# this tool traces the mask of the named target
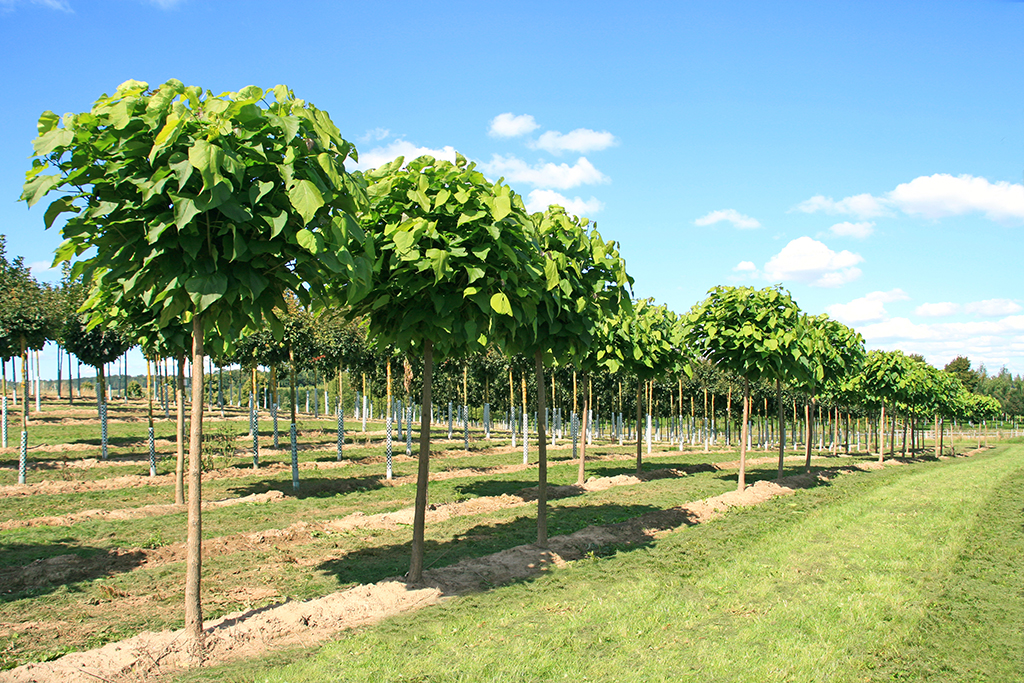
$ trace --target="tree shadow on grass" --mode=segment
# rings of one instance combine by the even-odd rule
[[[690,513],[680,509],[664,510],[655,506],[606,504],[574,507],[550,507],[548,513],[549,550],[534,546],[537,532],[535,508],[524,508],[524,514],[512,520],[492,523],[484,522],[451,536],[448,540],[427,539],[425,543],[424,566],[424,582],[439,587],[447,594],[458,594],[531,579],[553,564],[584,557],[601,557],[648,546],[654,541],[653,531],[697,523]],[[403,577],[408,570],[411,551],[411,541],[368,547],[322,562],[317,569],[336,578],[339,584],[372,583],[388,577]],[[370,529],[359,529],[354,534],[374,534]],[[457,568],[451,566],[465,560],[465,564]],[[427,530],[429,536],[431,525],[428,521]]]
[[[145,554],[138,550],[123,552],[113,549],[104,549],[58,541],[53,543],[37,545],[27,544],[0,544],[0,550],[6,561],[33,557],[38,558],[26,564],[8,565],[0,568],[0,603],[49,594],[62,586],[78,582],[88,581],[130,571],[138,567],[145,560]]]
[[[528,501],[536,498],[537,481],[517,479],[513,480],[486,480],[482,479],[463,482],[454,485],[454,490],[457,495],[470,498],[481,497],[494,497],[504,495],[522,494]],[[431,486],[437,486],[433,482]]]
[[[332,477],[303,477],[300,472],[300,486],[298,491],[295,490],[291,479],[265,479],[249,482],[227,488],[228,492],[240,497],[272,491],[281,491],[285,496],[299,499],[332,497],[338,494],[359,491],[370,491],[384,487],[385,475],[376,475],[361,477],[336,478]]]

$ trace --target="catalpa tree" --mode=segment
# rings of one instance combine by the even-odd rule
[[[485,350],[489,342],[515,338],[518,327],[536,325],[539,288],[534,284],[543,277],[544,266],[522,199],[505,184],[490,182],[459,154],[453,163],[424,155],[406,164],[403,157],[366,174],[369,209],[361,215],[361,222],[376,247],[371,293],[351,307],[351,315],[365,315],[369,320],[369,333],[381,344],[393,343],[400,351],[423,357],[420,445],[409,580],[417,582],[422,576],[429,458],[431,387],[434,355],[460,358]]]
[[[353,215],[366,199],[359,183],[345,172],[344,162],[355,151],[324,112],[298,98],[283,84],[266,91],[254,86],[218,95],[172,80],[153,90],[144,82],[128,81],[97,100],[89,112],[60,116],[48,111],[40,116],[31,169],[21,198],[31,206],[55,189],[66,193],[50,203],[44,218],[47,228],[62,214],[71,214],[61,231],[65,239],[57,251],[56,262],[75,260],[74,275],[82,274],[93,287],[83,307],[90,315],[90,325],[110,323],[144,328],[190,325],[192,336],[192,412],[189,457],[188,542],[186,592],[186,628],[197,647],[203,630],[198,587],[201,561],[200,466],[203,404],[203,362],[206,346],[222,355],[246,331],[268,326],[280,337],[284,328],[277,312],[285,309],[285,293],[291,291],[306,305],[324,293],[327,279],[346,282],[346,296],[357,298],[367,283],[371,262],[364,258],[365,239]]]

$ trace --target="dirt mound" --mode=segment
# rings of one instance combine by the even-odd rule
[[[617,524],[588,527],[569,535],[552,537],[547,549],[525,544],[481,558],[467,559],[448,567],[425,571],[421,584],[413,585],[397,580],[385,580],[303,602],[291,602],[227,616],[205,624],[204,650],[207,663],[217,663],[263,654],[267,649],[296,644],[312,645],[327,639],[340,630],[375,623],[389,616],[437,603],[442,597],[470,593],[531,576],[603,548],[643,543],[681,526],[703,522],[731,507],[753,505],[776,496],[794,492],[788,483],[759,482],[745,490],[731,492],[667,510],[657,511]],[[50,681],[56,683],[98,679],[112,681],[143,681],[187,667],[184,631],[143,634],[87,652],[71,653],[51,662],[28,664],[0,674],[0,680],[15,683]]]
[[[70,526],[76,523],[89,520],[118,520],[135,519],[177,513],[185,510],[185,505],[169,504],[155,504],[141,507],[112,510],[87,510],[65,515],[41,517],[22,520],[10,520],[0,523],[0,530],[38,526]],[[202,506],[204,510],[249,503],[261,503],[278,501],[284,499],[284,494],[276,490],[249,495],[248,496],[204,502]]]

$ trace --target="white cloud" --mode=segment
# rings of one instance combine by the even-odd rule
[[[495,177],[502,176],[510,183],[524,183],[543,188],[566,189],[586,184],[608,183],[610,179],[598,170],[584,157],[580,157],[574,165],[546,163],[540,163],[532,166],[512,155],[505,156],[494,154],[490,162],[479,163],[479,167],[485,174]]]
[[[817,287],[837,287],[856,279],[861,275],[861,271],[854,266],[864,260],[860,255],[848,251],[834,252],[824,244],[807,236],[804,236],[793,240],[767,262],[764,267],[765,278],[775,281],[796,280]]]
[[[920,340],[937,339],[938,333],[935,326],[914,323],[906,318],[898,317],[859,328],[857,330],[863,335],[866,341],[891,340]]]
[[[742,229],[748,229],[761,227],[760,221],[740,213],[733,209],[726,209],[713,211],[700,218],[695,220],[694,224],[698,226],[706,226],[725,221],[732,223],[734,227]]]
[[[822,195],[817,195],[798,204],[793,210],[809,213],[849,214],[862,219],[890,214],[892,209],[897,209],[908,215],[934,219],[976,213],[982,214],[991,220],[1008,224],[1024,224],[1024,185],[1000,181],[993,183],[984,178],[965,174],[957,176],[938,173],[928,176],[920,176],[906,183],[902,183],[882,197],[865,194],[854,195],[837,201]]]
[[[172,9],[178,6],[178,5],[183,4],[185,0],[147,0],[152,4],[156,5],[162,9]]]
[[[815,213],[820,211],[830,214],[850,214],[862,219],[888,215],[890,211],[884,201],[866,193],[849,197],[836,201],[829,197],[817,195],[797,205],[794,210],[806,213]]]
[[[969,357],[975,365],[984,363],[992,370],[1007,365],[1016,375],[1024,370],[1024,315],[1011,315],[998,320],[939,323],[915,323],[905,318],[895,318],[858,328],[868,343],[868,348],[898,348],[908,353],[921,353],[931,364],[941,367],[955,356],[964,355]]]
[[[532,213],[546,210],[551,205],[560,205],[569,213],[582,217],[590,217],[604,209],[604,203],[593,197],[586,201],[577,196],[570,199],[553,190],[535,189],[530,192],[525,203],[528,211]]]
[[[539,127],[532,115],[514,115],[510,112],[497,115],[490,123],[489,135],[493,137],[516,137],[530,133]]]
[[[541,149],[557,155],[565,151],[581,153],[604,150],[617,144],[616,138],[609,132],[578,128],[564,135],[557,131],[546,131],[535,141],[528,143],[528,146],[534,149]]]
[[[363,142],[373,142],[382,140],[386,138],[390,135],[390,131],[391,130],[379,127],[371,129],[358,138],[358,141]]]
[[[0,9],[7,11],[12,11],[17,5],[26,3],[34,5],[40,5],[48,8],[66,12],[73,13],[73,10],[67,0],[0,0]]]
[[[737,272],[748,273],[756,273],[757,269],[754,263],[750,261],[742,261],[733,268],[733,271]]]
[[[377,147],[365,152],[360,152],[359,161],[352,166],[354,170],[365,170],[378,167],[400,156],[404,157],[406,161],[410,161],[421,156],[427,155],[454,162],[456,153],[454,147],[448,146],[438,149],[433,149],[416,145],[400,138],[383,147]]]
[[[874,231],[875,222],[859,222],[855,223],[849,222],[843,222],[832,225],[829,229],[829,233],[834,236],[843,237],[851,237],[857,239],[864,239],[870,236]]]
[[[897,288],[889,291],[875,291],[844,304],[834,304],[827,307],[828,314],[840,321],[849,324],[882,320],[888,315],[884,304],[910,299],[902,289]]]
[[[969,303],[964,306],[965,312],[981,316],[994,317],[1014,314],[1024,310],[1020,305],[1013,301],[1008,299],[990,299],[981,301]]]
[[[960,305],[952,302],[940,302],[936,303],[925,303],[915,308],[915,314],[922,317],[943,317],[953,315],[960,312]]]
[[[29,264],[29,269],[32,276],[39,280],[47,282],[55,282],[59,281],[61,275],[61,271],[60,267],[51,267],[51,262],[47,261],[40,261]]]
[[[935,174],[930,176],[921,176],[909,182],[898,185],[888,196],[890,201],[906,213],[934,219],[971,213],[982,213],[991,220],[1016,223],[1024,221],[1024,185],[1009,183],[1005,181],[990,183],[987,179],[968,175],[953,176],[949,174]]]

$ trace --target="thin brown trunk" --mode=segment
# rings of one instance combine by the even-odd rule
[[[202,554],[201,523],[201,462],[203,403],[203,331],[201,317],[198,313],[193,316],[192,373],[192,395],[189,452],[188,519],[185,595],[185,630],[190,642],[189,646],[192,662],[198,664],[202,659],[203,624],[200,587]]]
[[[814,398],[812,393],[809,401],[805,406],[805,434],[806,438],[805,449],[805,472],[809,473],[811,464],[811,457],[813,434],[813,406]]]
[[[744,378],[743,419],[743,423],[741,433],[740,464],[738,476],[738,485],[737,489],[742,492],[745,488],[745,472],[747,445],[749,434],[750,400],[750,388],[748,379]]]
[[[546,402],[543,364],[541,350],[536,350],[535,355],[535,367],[537,391],[538,421],[538,494],[537,527],[537,545],[542,548],[547,548],[547,519],[546,515],[547,491],[546,429]]]
[[[587,391],[583,391],[582,418],[582,426],[580,438],[580,448],[579,455],[577,484],[583,486],[585,479],[585,457],[587,444],[588,416],[589,397]],[[584,374],[584,380],[587,375]]]
[[[776,381],[777,403],[777,407],[779,427],[779,457],[777,479],[781,479],[783,476],[784,463],[785,443],[784,413],[781,389],[781,381],[778,377]]]
[[[22,424],[21,432],[27,431],[28,419],[29,392],[28,381],[29,374],[28,371],[28,352],[26,342],[22,338],[21,343],[22,369],[23,385]]]
[[[907,445],[907,440],[908,424],[909,420],[907,416],[904,416],[903,421],[901,453],[902,457],[906,457]]]
[[[425,526],[425,515],[427,502],[429,471],[431,394],[432,368],[432,341],[424,340],[423,363],[424,361],[421,411],[420,450],[419,454],[417,484],[414,513],[414,522],[411,563],[408,578],[411,583],[418,583],[422,577],[424,554]]]
[[[890,455],[895,456],[895,451],[896,417],[894,412],[890,418],[891,427],[890,428],[890,436],[889,440],[890,446]]]
[[[884,461],[885,442],[885,407],[883,402],[881,408],[878,431],[879,441],[879,461],[880,463]]]
[[[184,449],[185,435],[184,437],[185,422],[184,388],[185,384],[184,375],[184,355],[179,355],[177,359],[176,388],[176,399],[177,421],[176,427],[177,455],[175,483],[175,504],[185,504],[184,487],[184,468],[185,464]]]
[[[637,426],[636,433],[637,440],[636,449],[637,471],[638,473],[642,471],[642,436],[643,432],[642,425],[642,411],[643,395],[641,382],[638,377],[637,388],[637,401],[636,422]]]
[[[704,428],[703,430],[704,448],[705,453],[709,451],[710,433],[710,422],[708,414],[708,392],[707,388],[704,388],[703,393],[704,402],[703,407],[703,414]]]

